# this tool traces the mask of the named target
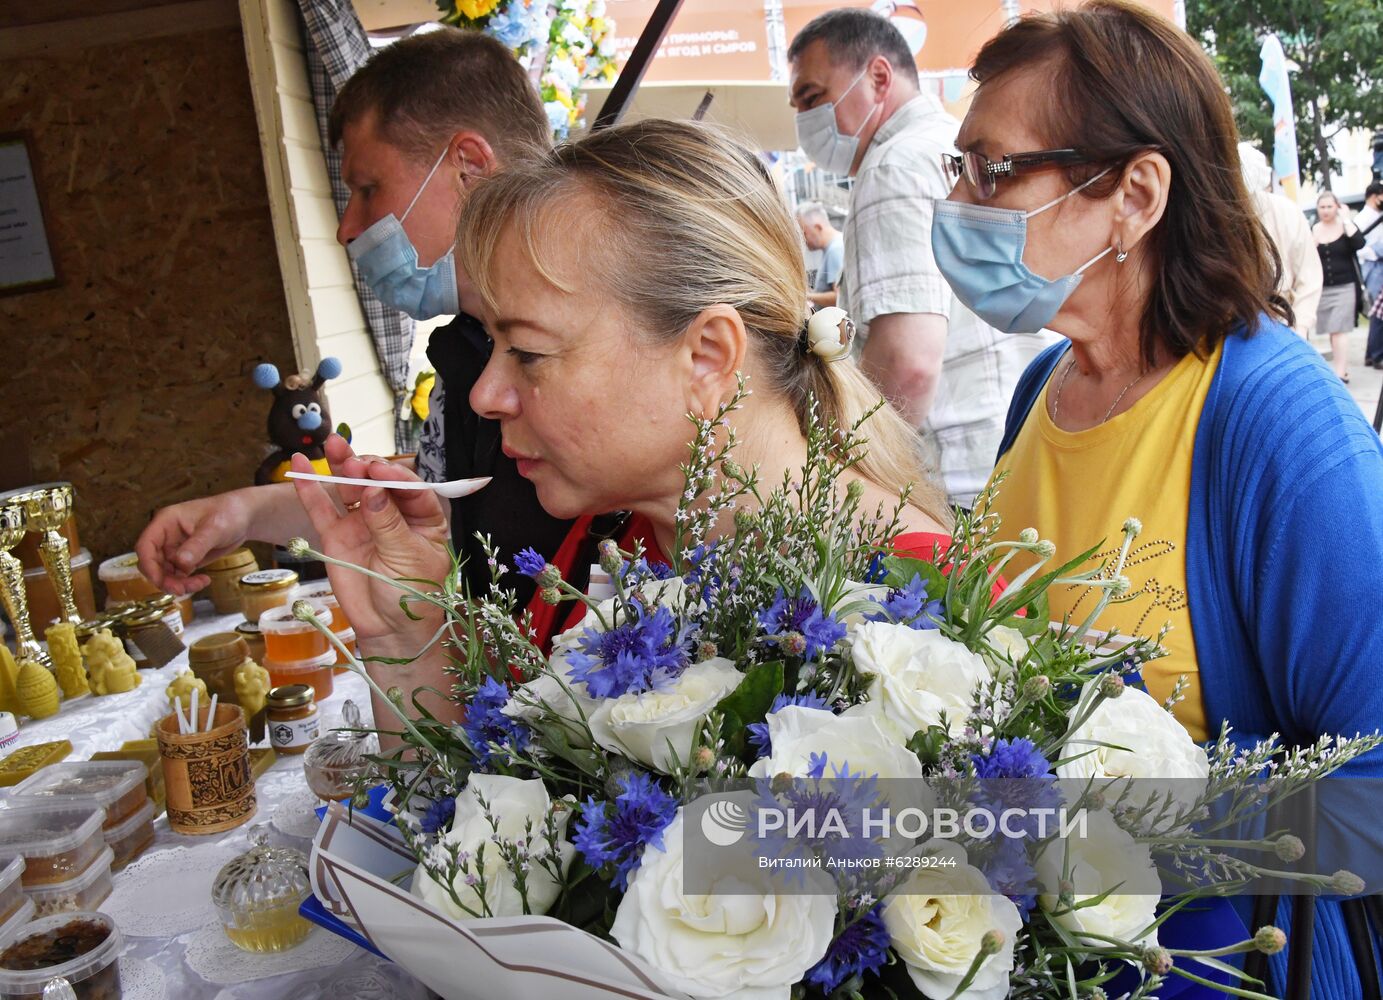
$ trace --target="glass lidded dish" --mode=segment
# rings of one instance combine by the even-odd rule
[[[292,848],[270,846],[266,828],[260,826],[251,832],[251,849],[226,864],[217,875],[212,888],[212,898],[227,937],[242,950],[261,953],[286,951],[301,943],[311,930],[311,924],[299,915],[299,906],[311,891],[305,854]]]
[[[42,769],[18,785],[11,794],[11,798],[105,809],[104,827],[108,829],[118,826],[139,811],[148,800],[146,785],[149,769],[139,761],[83,761],[56,763]]]
[[[354,794],[360,781],[372,772],[369,756],[378,753],[378,741],[373,733],[364,731],[361,713],[352,700],[347,700],[344,705],[341,727],[325,732],[310,744],[304,756],[304,772],[309,787],[321,800],[332,801],[347,798]]]

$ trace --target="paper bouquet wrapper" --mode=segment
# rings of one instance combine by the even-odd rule
[[[312,890],[326,911],[359,931],[374,947],[446,1000],[492,1000],[497,997],[541,997],[545,1000],[605,1000],[687,1000],[685,995],[660,983],[658,975],[644,963],[610,943],[554,918],[535,916],[457,921],[411,894],[409,887],[417,863],[394,827],[332,803],[313,842],[309,867]]]

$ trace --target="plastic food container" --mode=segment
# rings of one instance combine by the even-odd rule
[[[258,623],[264,638],[266,661],[290,662],[317,658],[332,648],[327,637],[312,624],[295,618],[291,607],[271,608],[262,614]],[[312,604],[320,620],[330,628],[333,618],[332,612],[317,599]]]
[[[107,590],[106,606],[118,602],[138,601],[144,598],[157,596],[160,592],[156,586],[143,575],[138,566],[138,558],[137,553],[132,552],[106,559],[98,568],[97,575]]]
[[[23,857],[11,860],[0,873],[0,925],[7,923],[23,905],[25,897],[22,890],[21,877],[25,867]]]
[[[267,569],[249,573],[241,577],[237,584],[241,599],[244,616],[248,621],[257,623],[264,612],[272,608],[291,605],[298,596],[298,574],[288,569]]]
[[[30,922],[34,919],[35,909],[34,903],[20,892],[21,901],[19,906],[11,916],[0,925],[0,951],[7,947]]]
[[[15,857],[23,857],[26,863],[21,880],[25,890],[66,881],[86,871],[106,847],[102,832],[105,810],[77,805],[11,798],[0,812],[0,863],[7,863]]]
[[[329,627],[353,655],[357,653],[356,634],[347,615],[341,608],[331,589],[331,584],[328,579],[301,584],[299,595],[329,610],[333,616]],[[343,672],[349,659],[338,652],[336,664],[337,673]]]
[[[37,917],[42,917],[60,913],[75,912],[94,909],[106,899],[112,890],[111,865],[114,855],[110,847],[105,847],[96,860],[84,871],[75,877],[63,882],[25,889],[26,894],[35,904]]]
[[[108,846],[113,852],[112,869],[120,869],[143,853],[153,842],[155,836],[154,825],[156,814],[154,803],[146,800],[145,805],[129,818],[117,826],[104,830],[104,837]]]
[[[266,658],[262,665],[269,671],[271,686],[276,687],[304,684],[314,688],[314,701],[320,702],[331,695],[334,689],[333,668],[336,661],[336,652],[330,651],[313,658],[295,661],[276,661]]]
[[[17,937],[0,954],[0,998],[7,1000],[41,1000],[45,984],[58,977],[67,980],[78,1000],[123,1000],[118,958],[123,948],[123,938],[111,917],[99,912],[80,912],[56,915],[37,920],[23,928]]]
[[[20,798],[56,801],[90,810],[100,808],[105,810],[104,828],[109,829],[117,826],[137,812],[148,799],[146,790],[147,768],[139,762],[105,761],[55,763],[24,780],[12,793],[12,798]]]

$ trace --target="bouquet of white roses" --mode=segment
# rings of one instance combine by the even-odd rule
[[[1168,977],[1219,978],[1235,996],[1261,996],[1225,956],[1283,948],[1283,934],[1272,926],[1196,952],[1159,945],[1159,928],[1181,910],[1271,876],[1298,879],[1314,891],[1359,892],[1350,873],[1292,875],[1277,869],[1301,855],[1301,841],[1280,832],[1243,834],[1270,808],[1383,741],[1377,735],[1322,741],[1284,755],[1274,743],[1236,749],[1227,733],[1205,750],[1138,684],[1139,667],[1162,652],[1155,640],[1091,633],[1103,605],[1127,588],[1122,562],[1140,526],[1130,519],[1119,558],[1096,572],[1076,572],[1091,554],[1051,567],[1053,547],[1030,528],[1004,541],[987,492],[957,524],[949,546],[918,556],[894,548],[898,510],[861,512],[859,489],[838,487],[843,465],[827,456],[863,452],[860,428],[815,427],[801,479],[767,489],[734,462],[727,416],[739,399],[696,428],[670,568],[602,542],[598,555],[613,593],[598,599],[574,589],[537,552],[520,553],[514,569],[535,579],[548,603],[581,602],[585,616],[542,653],[500,579],[510,570],[492,558],[489,595],[457,594],[457,575],[434,588],[405,585],[407,599],[444,606],[463,724],[446,724],[418,708],[403,728],[405,750],[378,759],[394,793],[397,826],[417,863],[412,894],[471,928],[542,913],[612,943],[652,972],[666,994],[696,997],[1097,997],[1120,972],[1129,996],[1150,997]],[[1045,591],[1074,583],[1099,590],[1099,603],[1086,621],[1049,623]]]

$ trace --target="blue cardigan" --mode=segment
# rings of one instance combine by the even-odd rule
[[[1255,334],[1238,327],[1227,338],[1195,432],[1185,550],[1189,606],[1207,720],[1226,720],[1244,746],[1277,732],[1287,744],[1308,744],[1324,733],[1351,735],[1383,729],[1383,446],[1356,403],[1306,342],[1287,327],[1263,317]],[[1320,903],[1316,922],[1312,997],[1318,1000],[1357,1000],[1361,992],[1338,905]],[[1044,350],[1025,371],[1011,404],[999,456],[1007,453],[1068,343]],[[1342,777],[1383,778],[1382,748],[1338,771]],[[1379,840],[1378,822],[1358,814],[1343,835],[1361,845]],[[1284,952],[1270,961],[1279,991],[1287,966]]]

